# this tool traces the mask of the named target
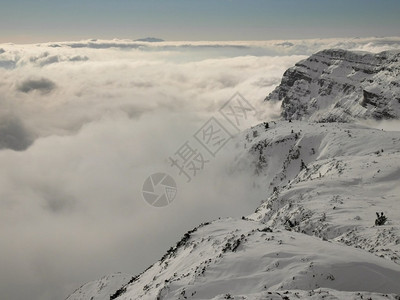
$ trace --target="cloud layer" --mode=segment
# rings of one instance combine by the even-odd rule
[[[222,216],[240,216],[251,212],[262,199],[263,189],[253,188],[256,180],[249,169],[233,172],[230,166],[237,152],[234,144],[228,144],[215,159],[208,157],[210,164],[189,183],[169,166],[168,158],[186,141],[193,141],[193,135],[211,116],[218,116],[218,109],[238,91],[260,111],[259,121],[277,117],[280,108],[263,102],[264,97],[279,83],[285,69],[314,52],[330,47],[374,51],[399,48],[400,38],[382,39],[365,39],[247,42],[175,42],[151,43],[115,40],[54,43],[35,45],[0,45],[0,223],[0,235],[2,242],[2,258],[0,262],[0,289],[5,299],[63,299],[83,282],[117,271],[138,273],[161,256],[184,232],[202,222]],[[149,206],[141,197],[142,184],[148,175],[160,171],[167,171],[177,179],[179,197],[169,206],[160,210]]]

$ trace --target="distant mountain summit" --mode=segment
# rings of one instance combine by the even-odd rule
[[[144,38],[137,39],[134,41],[145,42],[164,42],[164,40],[162,39],[150,37],[148,37]]]
[[[286,119],[307,120],[321,122],[350,122],[356,119],[370,118],[379,120],[384,119],[397,119],[400,115],[400,51],[388,51],[375,54],[364,52],[354,52],[338,49],[330,49],[321,51],[298,63],[284,73],[281,83],[271,94],[267,96],[266,101],[282,101],[282,117]]]

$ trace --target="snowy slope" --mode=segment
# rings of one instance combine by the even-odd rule
[[[358,118],[391,119],[400,117],[400,51],[388,51],[377,54],[373,54],[365,52],[354,52],[337,49],[330,49],[321,51],[298,63],[284,73],[281,83],[265,100],[272,101],[282,101],[282,116],[286,119],[308,120],[328,122],[336,121],[348,122]]]
[[[119,273],[109,275],[105,276],[98,280],[91,282],[87,283],[79,288],[65,300],[98,300],[109,299],[110,295],[115,293],[120,287],[129,282],[132,277],[131,275]]]
[[[220,295],[230,294],[234,295],[260,293],[264,291],[307,290],[321,288],[352,292],[357,291],[364,291],[384,293],[400,293],[400,266],[361,250],[297,233],[277,230],[273,232],[264,231],[265,226],[257,222],[244,220],[224,219],[201,227],[189,234],[178,246],[131,284],[129,284],[118,299],[211,299]]]
[[[334,239],[348,245],[355,246],[384,257],[400,264],[400,185],[400,132],[386,132],[355,125],[340,123],[308,123],[296,121],[291,122],[283,121],[271,125],[267,132],[260,126],[254,129],[261,132],[259,137],[246,143],[257,171],[265,178],[264,182],[272,193],[250,218],[277,228],[285,228],[330,240]],[[375,212],[383,212],[389,219],[386,226],[374,227]],[[306,168],[301,169],[302,160]],[[245,153],[243,159],[248,159]]]

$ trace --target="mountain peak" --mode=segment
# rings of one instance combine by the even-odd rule
[[[294,67],[290,68],[284,73],[281,83],[272,93],[267,96],[266,101],[282,101],[282,118],[287,119],[307,120],[321,122],[350,122],[356,119],[398,119],[400,115],[400,77],[400,51],[387,51],[375,54],[367,52],[341,50],[343,49],[328,49],[313,54],[308,58],[297,63]]]
[[[164,40],[159,38],[149,37],[144,38],[137,39],[134,41],[143,42],[164,42]]]

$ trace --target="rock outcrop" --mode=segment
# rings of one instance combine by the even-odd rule
[[[321,122],[350,122],[356,119],[363,119],[370,118],[378,120],[399,118],[400,114],[400,51],[388,51],[375,54],[364,52],[354,52],[337,49],[330,49],[321,51],[298,63],[284,73],[281,83],[271,94],[267,96],[266,101],[282,101],[282,117],[286,119],[307,120]]]

